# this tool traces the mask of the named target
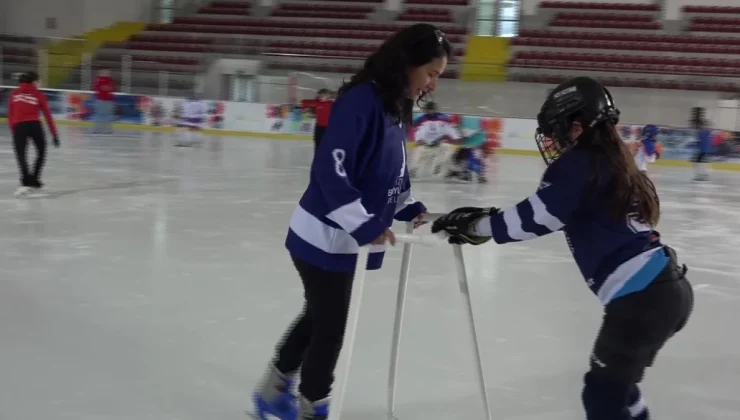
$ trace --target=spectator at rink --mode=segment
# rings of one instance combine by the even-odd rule
[[[112,134],[113,130],[112,126],[114,118],[114,93],[116,89],[115,82],[111,75],[111,72],[107,69],[100,69],[94,83],[95,100],[94,127],[93,133],[98,134]]]

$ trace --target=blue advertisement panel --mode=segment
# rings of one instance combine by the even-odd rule
[[[681,160],[690,160],[698,153],[698,143],[696,129],[660,126],[657,139],[663,150],[661,155],[662,159]],[[740,133],[721,130],[712,130],[710,160],[717,162],[740,163]],[[640,135],[643,125],[625,125],[619,125],[620,134],[625,141],[635,141],[640,139]]]

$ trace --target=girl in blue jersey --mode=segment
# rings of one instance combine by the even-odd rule
[[[481,244],[491,239],[500,244],[525,240],[562,230],[577,264],[589,287],[605,307],[603,321],[591,355],[590,370],[585,376],[582,398],[588,420],[647,420],[649,413],[637,385],[663,345],[686,324],[693,305],[693,290],[685,276],[686,268],[678,264],[675,252],[660,242],[660,235],[652,229],[657,225],[660,213],[659,201],[653,183],[637,167],[629,149],[616,130],[619,113],[608,90],[590,78],[579,77],[559,86],[550,93],[538,115],[537,144],[548,167],[544,174],[537,192],[509,209],[459,208],[434,222],[432,232],[447,232],[452,243]]]
[[[451,54],[451,45],[436,27],[426,24],[416,24],[399,31],[366,60],[363,68],[340,89],[322,140],[317,149],[311,169],[310,182],[291,218],[286,244],[304,287],[305,305],[302,313],[285,334],[269,367],[264,382],[254,394],[255,411],[261,420],[268,414],[284,420],[327,419],[329,411],[328,398],[333,380],[333,374],[343,341],[358,250],[360,246],[371,245],[368,269],[380,269],[386,243],[396,244],[390,226],[394,220],[420,222],[426,207],[412,199],[405,146],[407,125],[411,123],[413,104],[435,88]],[[293,396],[291,389],[300,368],[299,399]]]

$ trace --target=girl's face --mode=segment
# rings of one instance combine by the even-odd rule
[[[569,133],[570,140],[573,142],[576,142],[578,138],[579,138],[583,131],[583,128],[580,122],[574,122],[571,126]]]
[[[419,99],[423,93],[431,92],[435,90],[439,78],[446,68],[447,64],[447,57],[435,58],[435,59],[424,65],[409,69],[408,75],[409,85],[408,98],[415,101]]]

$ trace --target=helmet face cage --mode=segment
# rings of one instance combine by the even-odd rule
[[[576,143],[568,135],[573,122],[576,118],[581,118],[584,131],[592,130],[597,124],[604,122],[619,123],[619,112],[614,105],[612,97],[608,90],[590,78],[576,78],[552,91],[544,103],[540,112],[537,117],[538,125],[535,135],[535,140],[545,162],[549,166]]]
[[[550,126],[549,129],[540,127],[536,131],[535,136],[535,140],[542,157],[548,166],[556,160],[574,144],[569,137],[567,126],[557,122],[554,126]]]

